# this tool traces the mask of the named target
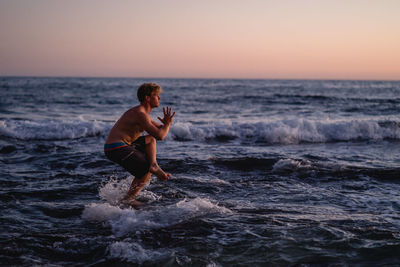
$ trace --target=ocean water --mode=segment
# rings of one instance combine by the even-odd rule
[[[400,82],[379,81],[162,79],[72,78],[34,78],[2,77],[0,81],[0,258],[1,265],[22,266],[154,266],[251,266],[308,264],[335,265],[399,265],[400,258]],[[124,111],[137,104],[136,91],[140,84],[148,81],[157,82],[163,87],[161,106],[171,106],[176,112],[174,123],[166,140],[157,143],[159,165],[174,176],[166,183],[153,178],[137,198],[147,204],[140,211],[118,206],[133,177],[117,165],[107,160],[102,151],[105,138],[114,123]],[[162,114],[160,107],[152,112],[153,119]]]

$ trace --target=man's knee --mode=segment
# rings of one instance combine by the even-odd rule
[[[149,135],[145,137],[146,139],[145,138],[146,142],[146,145],[151,144],[155,144],[156,142],[156,140],[153,136]]]

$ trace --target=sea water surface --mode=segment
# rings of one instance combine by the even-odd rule
[[[41,265],[58,266],[251,266],[307,264],[338,265],[398,265],[400,259],[400,82],[382,81],[163,79],[82,78],[56,78],[2,77],[0,83],[0,265],[24,266]],[[147,204],[142,210],[119,207],[119,201],[126,192],[133,177],[117,165],[107,160],[103,153],[104,141],[114,122],[130,107],[137,105],[136,90],[144,82],[158,82],[163,88],[160,106],[171,106],[176,113],[174,123],[166,140],[157,143],[159,164],[174,176],[166,183],[153,178],[137,198]],[[152,112],[154,119],[163,114],[159,107]]]

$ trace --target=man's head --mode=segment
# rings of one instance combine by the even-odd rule
[[[146,100],[146,96],[150,97],[154,94],[160,94],[162,91],[161,86],[155,83],[143,83],[138,89],[137,94],[138,100],[142,103]]]

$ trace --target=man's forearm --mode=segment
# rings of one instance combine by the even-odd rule
[[[171,125],[171,123],[166,124],[162,125],[161,125],[159,133],[159,135],[155,138],[159,140],[163,140],[167,135],[170,129]]]

